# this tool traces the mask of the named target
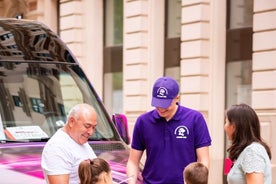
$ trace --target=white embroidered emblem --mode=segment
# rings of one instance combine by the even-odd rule
[[[165,88],[163,87],[159,87],[161,88],[158,88],[157,93],[157,97],[160,98],[167,98],[168,92],[169,91]]]
[[[189,134],[189,129],[185,126],[179,126],[175,129],[174,133],[176,136],[176,138],[182,138],[186,139]]]

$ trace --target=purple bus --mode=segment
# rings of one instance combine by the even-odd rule
[[[45,182],[41,166],[40,166],[42,150],[45,144],[58,129],[64,126],[69,109],[76,104],[85,102],[91,104],[97,112],[98,116],[98,124],[94,135],[90,137],[89,142],[98,157],[103,158],[109,162],[111,166],[114,183],[126,183],[126,164],[129,153],[129,137],[126,116],[119,114],[109,116],[102,102],[72,53],[60,38],[46,26],[36,21],[12,19],[0,19],[0,128],[0,175],[1,183],[39,184]]]

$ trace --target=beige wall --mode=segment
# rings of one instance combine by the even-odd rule
[[[124,78],[123,85],[123,103],[124,113],[128,116],[130,123],[130,127],[132,127],[135,120],[139,114],[146,111],[151,108],[150,106],[151,86],[156,78],[163,75],[163,71],[164,65],[163,61],[164,35],[164,0],[154,1],[134,1],[124,0],[124,34],[123,57],[123,74]]]
[[[212,145],[210,149],[211,162],[209,179],[210,183],[222,183],[222,176],[224,152],[224,134],[223,130],[224,122],[224,107],[225,99],[224,95],[225,83],[225,20],[226,16],[221,13],[226,11],[226,1],[198,1],[182,0],[182,19],[181,52],[181,103],[185,106],[200,110],[205,116],[212,138]]]
[[[268,1],[265,3],[259,0],[254,0],[253,35],[253,64],[252,97],[252,104],[253,108],[257,111],[261,121],[262,125],[262,134],[264,138],[269,144],[272,150],[272,160],[273,168],[272,166],[273,176],[273,183],[276,183],[276,160],[275,156],[276,150],[276,135],[274,132],[276,129],[276,84],[275,80],[276,76],[276,43],[274,38],[276,38],[276,21],[275,23],[276,15],[276,1]]]

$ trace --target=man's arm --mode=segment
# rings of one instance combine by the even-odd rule
[[[128,180],[128,184],[136,184],[137,180],[138,171],[139,169],[139,165],[143,152],[144,151],[136,150],[131,148],[129,157],[127,165],[127,175],[128,177],[132,177],[132,179]]]
[[[207,146],[205,147],[197,148],[196,151],[197,157],[197,161],[203,163],[208,169],[210,165],[209,150],[209,146]]]
[[[48,180],[48,184],[68,184],[69,182],[69,174],[66,174],[62,175],[49,175],[47,176]]]

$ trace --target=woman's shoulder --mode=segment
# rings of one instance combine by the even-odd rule
[[[266,150],[264,146],[260,143],[256,142],[254,142],[252,143],[245,148],[243,152],[247,155],[250,154],[248,155],[256,154],[261,156],[266,155]]]
[[[245,148],[241,154],[238,159],[241,166],[244,172],[249,173],[255,172],[259,172],[263,173],[267,171],[265,170],[268,168],[270,168],[270,161],[267,153],[265,147],[261,144],[257,142],[253,142]]]
[[[256,149],[259,150],[257,149],[264,150],[266,149],[264,147],[261,143],[257,142],[252,142],[251,144],[246,147],[246,149],[248,149],[253,150],[251,149],[256,150]]]

